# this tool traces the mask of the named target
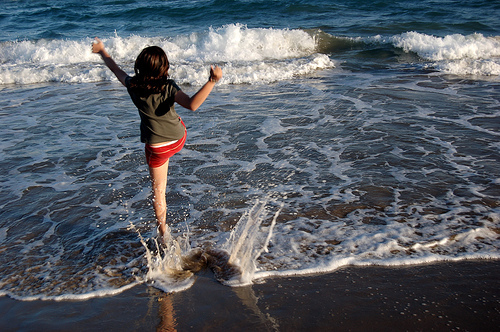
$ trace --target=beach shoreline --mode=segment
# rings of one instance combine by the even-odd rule
[[[166,294],[147,284],[140,285],[114,296],[95,298],[84,301],[18,301],[5,296],[0,297],[0,331],[59,331],[68,330],[147,331],[176,329],[180,331],[190,330],[201,331],[233,330],[248,331],[302,331],[347,330],[351,331],[404,330],[466,330],[471,331],[492,330],[500,324],[500,281],[498,277],[500,270],[500,260],[466,260],[457,262],[448,262],[396,267],[368,266],[361,267],[349,266],[327,274],[271,278],[250,286],[232,288],[219,284],[208,270],[198,275],[191,289],[178,293]]]

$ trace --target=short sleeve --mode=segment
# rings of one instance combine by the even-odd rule
[[[176,84],[177,83],[173,80],[170,80],[171,85],[172,87],[172,91],[174,95],[179,91],[182,89]]]
[[[131,76],[127,76],[125,80],[125,87],[128,88],[130,87],[130,82],[132,78]]]

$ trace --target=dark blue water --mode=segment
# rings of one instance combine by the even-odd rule
[[[500,199],[500,30],[499,1],[3,1],[0,16],[0,236],[0,293],[22,299],[83,298],[115,293],[145,281],[168,291],[189,287],[195,280],[191,275],[180,282],[175,278],[180,256],[195,248],[226,249],[244,270],[243,283],[271,276],[330,271],[346,265],[403,265],[446,260],[499,259]],[[188,128],[187,146],[171,160],[167,193],[169,225],[180,245],[165,255],[154,251],[155,223],[151,203],[149,179],[138,132],[139,117],[125,90],[90,49],[94,35],[102,38],[111,55],[130,74],[138,52],[151,43],[165,48],[171,62],[171,75],[189,95],[206,81],[210,64],[220,64],[225,74],[204,106],[196,113],[177,108]]]
[[[488,36],[497,36],[500,30],[500,24],[497,18],[500,11],[500,4],[496,1],[481,0],[471,1],[435,1],[431,0],[413,1],[352,1],[346,0],[330,1],[224,1],[84,1],[4,1],[1,17],[2,41],[14,40],[61,39],[78,39],[96,34],[104,36],[112,35],[115,31],[122,36],[133,34],[144,36],[169,36],[204,31],[210,27],[218,27],[229,24],[240,23],[252,28],[320,29],[330,34],[353,37],[375,35],[373,34],[392,35],[409,31],[413,31],[440,36],[456,33],[465,34],[482,33]]]

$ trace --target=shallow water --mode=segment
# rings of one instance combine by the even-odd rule
[[[333,270],[347,264],[408,264],[426,261],[472,258],[498,258],[498,125],[499,121],[498,90],[490,83],[453,80],[431,75],[368,76],[328,71],[316,76],[265,86],[220,86],[200,112],[180,112],[188,126],[189,138],[184,150],[172,159],[168,187],[168,219],[176,236],[188,232],[192,247],[223,247],[231,231],[256,202],[263,201],[267,212],[262,212],[261,239],[272,233],[268,248],[257,260],[255,278],[271,275]],[[141,144],[137,142],[137,113],[130,105],[124,90],[114,83],[78,85],[46,85],[4,89],[3,99],[2,150],[2,290],[14,295],[38,297],[104,291],[143,281],[147,271],[144,256],[145,250],[131,224],[146,238],[154,236],[154,215],[150,205],[149,182]],[[281,207],[275,226],[270,230],[272,217]],[[25,100],[15,100],[20,92]],[[490,93],[480,93],[487,86]]]

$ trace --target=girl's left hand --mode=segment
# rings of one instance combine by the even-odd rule
[[[220,67],[216,66],[215,69],[212,65],[211,67],[210,74],[211,81],[212,80],[215,82],[219,81],[222,77],[222,71]]]

